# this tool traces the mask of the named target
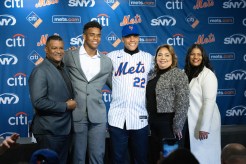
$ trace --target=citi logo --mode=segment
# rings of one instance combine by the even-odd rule
[[[109,103],[111,102],[111,91],[106,89],[104,89],[103,91],[102,89],[102,94],[103,100],[104,102]]]
[[[244,0],[239,0],[234,2],[231,0],[227,1],[223,3],[223,8],[227,9],[232,8],[236,8],[234,9],[239,8],[245,8],[246,6],[246,1]]]
[[[230,109],[226,110],[226,115],[227,117],[240,116],[246,116],[246,107],[242,105],[238,105],[240,106],[236,106]]]
[[[152,19],[151,21],[151,25],[154,26],[172,26],[176,25],[176,19],[173,17],[168,15],[165,15],[161,16],[156,19]]]
[[[25,45],[25,38],[23,34],[15,34],[12,38],[8,38],[6,41],[6,46],[9,47],[24,47]]]
[[[27,115],[28,117],[27,113],[23,112],[19,112],[14,116],[9,118],[8,121],[9,125],[13,126],[16,125],[27,125],[28,123],[28,119]]]
[[[4,94],[0,94],[0,104],[17,104],[19,102],[19,98],[16,94],[10,93],[2,93]]]
[[[109,41],[116,41],[118,37],[117,36],[114,32],[110,32],[110,33],[107,37],[106,39]]]
[[[8,78],[7,82],[8,86],[25,86],[27,85],[26,74],[22,73],[18,73],[13,76],[15,77]]]
[[[91,21],[96,21],[103,26],[109,26],[109,16],[106,14],[100,14],[96,17],[98,18],[92,18]]]
[[[235,70],[230,73],[226,74],[225,76],[225,80],[246,80],[246,71],[244,70],[238,69],[240,70]]]
[[[199,21],[193,14],[189,14],[185,19],[188,24],[193,28],[197,28],[196,27],[199,23]]]
[[[230,36],[225,38],[224,40],[224,44],[246,44],[246,36],[242,34],[234,34]]]
[[[114,11],[120,4],[121,3],[117,0],[104,0],[105,4],[106,2]]]
[[[17,64],[18,60],[18,59],[15,55],[11,54],[0,54],[0,65],[13,65]]]
[[[167,40],[167,44],[169,44],[175,46],[175,45],[180,46],[184,44],[184,36],[181,34],[174,34],[172,38],[168,38]]]
[[[40,1],[36,4],[35,5],[36,8],[47,6],[54,4],[60,3],[59,2],[59,0],[37,0]]]
[[[183,5],[182,0],[173,0],[175,1],[170,1],[166,2],[165,7],[166,5],[166,8],[170,10],[171,9],[179,9],[177,10],[182,9],[183,9]]]
[[[10,26],[8,25],[12,26],[16,24],[16,20],[14,16],[6,14],[2,15],[0,15],[0,26]]]
[[[113,32],[110,32],[106,38],[106,39],[112,46],[116,47],[121,43],[121,39]]]
[[[70,40],[70,44],[74,46],[74,45],[79,46],[83,44],[82,35],[83,34],[76,36],[78,37],[72,38]]]
[[[39,18],[39,16],[32,11],[26,18],[27,22],[28,20],[30,24],[31,23],[35,28],[39,28],[37,27],[43,22],[41,18]]]
[[[28,58],[33,64],[37,65],[41,63],[44,59],[34,50],[29,54]]]
[[[4,5],[6,8],[23,8],[23,0],[5,0]]]
[[[69,0],[68,5],[70,7],[79,7],[77,6],[82,7],[93,7],[95,4],[95,0]]]

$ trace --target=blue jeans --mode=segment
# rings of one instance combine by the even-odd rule
[[[132,154],[133,158],[135,164],[147,164],[148,162],[148,138],[149,130],[148,126],[138,130],[129,130],[117,128],[118,127],[109,126],[109,131],[111,143],[112,151],[112,163],[115,164],[125,164],[126,158],[126,153],[128,149],[128,140],[130,144],[130,149],[129,149]]]

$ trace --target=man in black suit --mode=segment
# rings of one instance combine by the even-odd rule
[[[59,159],[61,164],[66,164],[68,153],[69,147],[70,135],[72,124],[72,112],[76,107],[76,103],[73,99],[74,96],[71,81],[70,81],[66,67],[62,61],[64,54],[64,44],[62,38],[58,36],[54,35],[48,38],[45,46],[46,57],[43,62],[35,67],[32,72],[29,79],[29,85],[30,95],[33,107],[35,108],[35,112],[32,124],[31,129],[36,139],[40,149],[43,148],[48,148],[53,150],[58,153]]]

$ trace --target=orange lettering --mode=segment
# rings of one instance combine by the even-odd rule
[[[212,0],[207,0],[207,2],[203,2],[203,0],[197,0],[196,5],[192,8],[194,9],[198,9],[210,7],[214,6],[214,1]]]
[[[210,43],[215,42],[215,38],[214,34],[211,33],[207,36],[209,37],[204,37],[204,34],[198,36],[198,38],[196,42],[198,44],[206,44]]]

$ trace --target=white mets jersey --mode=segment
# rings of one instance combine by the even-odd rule
[[[146,52],[140,51],[132,55],[127,53],[123,50],[118,50],[108,53],[107,56],[111,59],[113,64],[112,87],[112,100],[110,104],[110,108],[108,114],[108,121],[109,125],[123,129],[125,122],[126,124],[126,130],[135,130],[140,129],[148,125],[148,112],[147,114],[145,99],[146,101],[146,90],[147,78],[150,71],[153,67],[154,60],[152,55]]]

